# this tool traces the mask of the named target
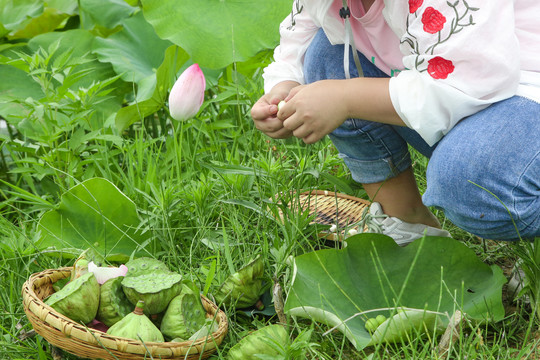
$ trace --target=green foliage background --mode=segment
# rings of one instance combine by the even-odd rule
[[[259,254],[265,261],[267,300],[273,279],[288,290],[293,276],[286,259],[329,246],[316,236],[323,228],[313,225],[307,213],[291,210],[299,206],[295,192],[323,188],[365,198],[362,188],[353,182],[332,144],[325,140],[309,147],[294,139],[274,142],[253,128],[249,111],[262,92],[262,70],[271,61],[273,48],[278,44],[278,25],[290,12],[291,0],[49,0],[0,0],[0,354],[8,359],[52,359],[51,351],[42,337],[20,340],[31,328],[23,312],[20,289],[31,273],[73,264],[71,257],[87,244],[101,249],[120,248],[123,256],[141,247],[191,279],[208,295],[231,274]],[[295,340],[282,349],[283,358],[363,358],[369,355],[354,348],[339,332],[323,338],[324,326],[294,319],[290,328]],[[532,322],[513,316],[500,326],[507,336],[487,344],[472,336],[463,339],[461,348],[454,350],[456,357],[529,356],[538,345],[531,338]],[[178,74],[193,63],[199,63],[206,77],[207,87],[204,105],[195,118],[178,124],[168,116],[167,96]],[[225,358],[228,348],[249,332],[277,319],[269,300],[263,312],[226,310],[231,321],[227,340],[214,358]],[[455,228],[438,213],[444,227],[451,230],[455,238],[466,241],[490,265],[507,261],[500,253],[507,245],[487,244]],[[408,347],[371,350],[371,358],[386,358],[388,351],[401,358],[432,358],[434,343],[417,341]],[[427,160],[415,155],[415,165],[421,188]],[[487,339],[494,332],[479,326],[471,332],[482,331]],[[93,201],[107,208],[96,216]],[[57,226],[67,218],[71,226]],[[58,248],[70,254],[59,257]]]

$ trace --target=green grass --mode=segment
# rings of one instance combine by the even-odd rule
[[[70,264],[69,260],[54,258],[35,248],[38,218],[48,209],[59,202],[61,193],[80,181],[97,176],[108,179],[136,203],[142,222],[140,227],[158,241],[160,248],[154,255],[167,263],[171,269],[185,274],[211,291],[215,283],[221,283],[234,269],[238,269],[258,254],[264,256],[266,276],[277,278],[285,289],[291,284],[291,270],[284,263],[287,258],[325,246],[315,236],[316,231],[305,214],[289,213],[287,222],[283,223],[268,215],[269,199],[282,192],[316,189],[326,189],[364,197],[363,189],[353,181],[328,139],[309,147],[294,139],[282,141],[271,140],[253,128],[249,113],[250,107],[260,94],[260,74],[256,72],[242,83],[223,82],[208,90],[210,96],[230,89],[230,97],[207,103],[197,118],[187,122],[170,124],[164,112],[135,124],[120,142],[90,140],[71,164],[63,162],[63,155],[51,150],[53,146],[43,146],[45,156],[33,155],[26,144],[17,143],[17,136],[2,143],[7,173],[2,174],[0,217],[0,358],[5,359],[52,359],[50,347],[40,336],[19,340],[31,327],[23,311],[20,289],[31,273]],[[540,342],[537,322],[527,304],[507,302],[509,308],[507,317],[499,323],[462,329],[449,358],[514,359],[540,359],[537,349]],[[320,359],[426,359],[437,358],[437,339],[417,339],[411,343],[370,348],[360,353],[339,333],[322,336],[327,329],[324,325],[291,319],[293,336],[312,329],[310,341],[299,341],[295,344],[307,358]],[[511,244],[481,240],[455,227],[440,213],[436,213],[444,227],[474,250],[483,261],[504,267],[511,265],[517,256]],[[227,309],[230,325],[229,333],[214,359],[224,359],[229,347],[252,329],[278,320],[275,316],[249,315]],[[414,152],[415,170],[421,190],[425,187],[425,169],[428,161]],[[66,353],[64,359],[77,358]],[[169,124],[165,129],[159,124]]]

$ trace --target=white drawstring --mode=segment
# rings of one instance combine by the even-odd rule
[[[348,30],[348,27],[350,27],[350,23],[348,19],[349,18],[345,18],[345,34],[344,55],[344,67],[345,75],[347,79],[350,79],[349,63],[350,63],[349,56],[350,50],[349,52],[350,42],[350,34]]]
[[[350,10],[347,3],[347,0],[342,0],[343,4],[343,8],[340,9],[340,15],[344,20],[345,29],[344,50],[344,69],[346,78],[350,80],[349,57],[349,48],[352,48],[353,56],[358,73],[359,77],[363,77],[363,73],[357,51],[354,40],[354,36],[352,31],[352,27],[349,20],[350,16]]]

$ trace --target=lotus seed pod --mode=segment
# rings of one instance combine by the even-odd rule
[[[145,342],[164,342],[163,336],[159,330],[143,312],[145,306],[144,301],[138,301],[134,311],[125,316],[124,318],[109,328],[107,334],[114,336],[138,340]]]
[[[71,276],[70,280],[73,280],[83,275],[88,272],[89,272],[88,267],[90,262],[102,260],[102,255],[97,253],[92,249],[90,248],[85,250],[79,255],[75,261],[72,269]],[[98,282],[99,284],[99,279]]]
[[[170,301],[178,294],[181,287],[182,276],[178,273],[157,271],[159,272],[146,274],[135,276],[126,276],[122,281],[122,285],[124,292],[131,303],[135,305],[139,299],[145,301],[145,313],[149,315],[153,314],[157,314],[164,311],[167,307]]]
[[[282,325],[275,324],[266,326],[258,330],[243,338],[228,351],[228,360],[253,360],[261,358],[255,355],[266,355],[265,358],[277,357],[279,353],[277,346],[283,346],[288,343],[289,339],[287,332]]]
[[[202,338],[204,338],[212,335],[213,333],[218,331],[219,327],[218,323],[217,323],[216,319],[212,318],[207,318],[204,325],[189,338],[188,340],[196,340]]]
[[[184,284],[180,294],[171,300],[161,322],[161,331],[168,339],[180,338],[186,340],[205,325],[206,312],[201,302],[200,295]]]
[[[401,342],[404,339],[408,339],[412,336],[416,336],[419,334],[425,334],[440,333],[445,330],[445,326],[443,326],[443,322],[436,313],[428,312],[421,309],[409,309],[397,313],[380,324],[372,335],[370,344]]]
[[[100,290],[98,282],[93,273],[87,273],[70,282],[59,291],[51,295],[44,303],[50,306],[58,312],[76,322],[89,323],[96,317],[100,299]]]
[[[128,299],[124,293],[121,283],[122,283],[123,277],[118,277],[107,280],[101,287],[100,302],[96,318],[101,322],[110,327],[119,321],[131,312],[133,308],[133,304]]]
[[[377,318],[370,318],[366,320],[365,324],[365,328],[369,333],[373,333],[377,328],[379,325],[379,324],[376,319]]]
[[[381,315],[377,315],[376,319],[378,326],[382,324],[387,319],[384,315],[380,314]]]
[[[160,271],[168,272],[170,271],[165,263],[153,258],[147,257],[143,257],[135,259],[129,261],[125,264],[128,269],[126,276],[137,276],[150,273],[154,273]]]
[[[72,281],[78,278],[88,272],[88,269],[89,261],[84,258],[79,258],[74,264],[73,268],[71,272],[71,278],[70,280]]]
[[[247,265],[227,278],[215,295],[216,300],[220,303],[231,306],[232,304],[237,308],[245,308],[254,305],[260,297],[263,288],[264,272],[264,263],[262,257],[257,257]]]
[[[55,293],[59,291],[66,285],[70,282],[71,277],[67,277],[67,278],[60,279],[56,281],[56,282],[52,284],[52,287]]]

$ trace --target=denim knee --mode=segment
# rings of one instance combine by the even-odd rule
[[[500,197],[501,193],[482,185],[482,167],[478,166],[478,173],[465,175],[457,170],[463,167],[464,163],[470,164],[471,160],[467,158],[444,159],[446,166],[429,166],[426,174],[428,187],[423,196],[425,206],[432,206],[444,212],[446,218],[458,227],[483,238],[502,240],[513,240],[519,238],[518,231],[514,225],[514,214],[510,214],[508,206]],[[433,164],[440,160],[436,150],[429,164]]]
[[[540,131],[540,105],[523,98],[516,97],[493,105],[475,115],[463,120],[439,142],[429,163],[427,173],[427,189],[423,197],[424,204],[442,209],[448,219],[461,228],[480,237],[498,240],[515,240],[519,238],[533,238],[540,235],[540,139],[538,135]]]
[[[332,132],[329,136],[351,173],[353,180],[362,184],[382,182],[397,175],[411,166],[410,154],[406,143],[391,126],[379,123],[357,119],[348,119],[342,125]]]

